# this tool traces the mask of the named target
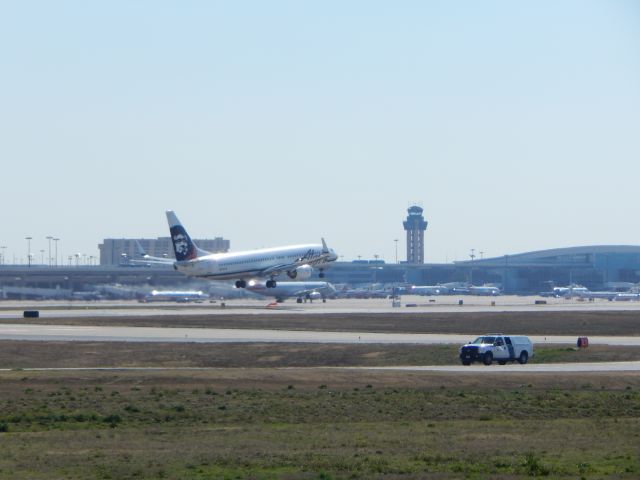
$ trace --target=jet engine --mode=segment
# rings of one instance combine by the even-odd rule
[[[293,270],[287,271],[287,274],[291,279],[304,280],[308,279],[311,275],[313,271],[313,267],[309,265],[302,265]]]

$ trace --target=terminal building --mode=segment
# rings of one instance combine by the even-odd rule
[[[475,284],[492,283],[500,284],[503,291],[516,293],[523,292],[529,293],[549,290],[555,286],[578,284],[593,290],[608,289],[615,289],[616,285],[635,284],[640,283],[640,246],[628,245],[598,245],[594,246],[571,247],[545,250],[471,261],[455,262],[456,267],[467,269],[472,275]]]
[[[593,291],[604,290],[617,290],[640,284],[640,246],[628,245],[600,245],[562,248],[442,264],[430,263],[420,264],[398,263],[388,264],[381,260],[358,260],[351,262],[336,262],[324,271],[328,282],[356,287],[376,284],[411,285],[434,285],[455,282],[472,283],[477,286],[489,284],[498,286],[504,294],[535,294],[551,290],[555,286],[582,285]],[[67,297],[75,292],[92,292],[99,286],[117,285],[121,288],[157,287],[209,289],[220,282],[197,281],[185,276],[168,266],[129,264],[124,263],[116,265],[84,266],[52,266],[0,265],[0,298],[30,298],[40,295],[50,298]],[[311,277],[317,279],[317,270]]]
[[[387,264],[382,261],[366,260],[339,263],[325,270],[328,281],[353,285],[358,284],[391,283],[417,285],[435,285],[456,282],[473,284],[477,286],[490,284],[498,286],[504,294],[533,294],[551,290],[555,286],[578,284],[593,290],[612,290],[640,283],[640,246],[628,245],[596,245],[545,250],[444,264]]]

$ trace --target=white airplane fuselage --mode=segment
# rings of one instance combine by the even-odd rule
[[[316,291],[321,297],[323,291],[329,293],[335,290],[329,282],[318,281],[282,282],[278,282],[276,287],[272,288],[266,287],[265,282],[252,280],[248,284],[246,288],[250,291],[258,294],[272,297],[281,298],[299,297],[309,295]]]
[[[162,291],[154,290],[143,297],[142,302],[167,301],[188,302],[208,299],[209,295],[201,291]]]
[[[231,279],[247,279],[262,275],[267,271],[280,265],[288,266],[285,270],[289,271],[304,265],[320,265],[335,260],[333,252],[323,252],[322,244],[307,244],[245,251],[240,253],[221,253],[208,255],[189,260],[174,262],[175,269],[188,276],[220,280]]]
[[[410,294],[430,296],[431,295],[438,295],[445,294],[449,293],[449,289],[444,286],[412,286],[407,293]]]

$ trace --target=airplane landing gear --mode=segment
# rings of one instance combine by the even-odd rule
[[[275,288],[276,286],[276,281],[272,279],[266,282],[266,287],[269,288]]]
[[[325,276],[323,269],[321,269],[323,268],[319,269],[319,278],[324,278]]]
[[[246,288],[246,284],[247,285],[245,280],[239,280],[235,282],[236,289],[237,288]]]

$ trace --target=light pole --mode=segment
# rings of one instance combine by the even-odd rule
[[[0,250],[1,248],[2,250],[1,264],[4,265],[6,261],[5,258],[5,251],[7,247],[5,246],[0,246]]]
[[[473,285],[473,266],[474,266],[473,262],[475,257],[476,257],[475,253],[475,249],[472,248],[471,251],[470,256],[471,260],[470,277],[470,281],[472,287]]]
[[[32,239],[33,238],[29,236],[24,238],[27,240],[28,246],[28,257],[27,255],[28,263],[28,267],[32,266],[31,265],[31,260],[30,243]]]
[[[398,261],[398,243],[399,239],[395,238],[397,239],[394,239],[395,245],[395,262],[397,265]]]
[[[48,241],[48,262],[50,268],[52,266],[51,247],[51,240],[54,238],[51,236],[47,236],[46,238]]]
[[[58,264],[58,241],[61,239],[57,238],[53,238],[53,240],[55,243],[55,265],[57,268]]]
[[[40,250],[41,256],[41,263],[42,265],[46,264],[44,262],[44,254],[45,250],[43,249]]]

